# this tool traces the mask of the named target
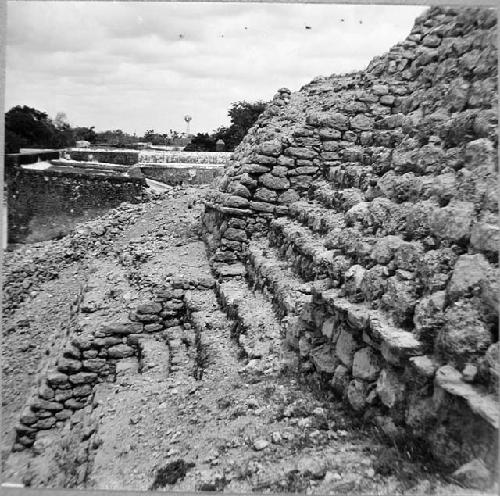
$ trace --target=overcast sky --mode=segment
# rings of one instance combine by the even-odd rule
[[[147,128],[166,133],[170,129],[185,130],[184,114],[192,115],[191,132],[208,132],[228,123],[227,111],[232,101],[270,100],[278,88],[287,87],[295,91],[315,77],[365,68],[373,56],[382,54],[408,34],[416,17],[426,9],[421,6],[390,6],[251,4],[232,3],[38,2],[9,2],[7,19],[6,110],[17,104],[32,106],[54,117],[57,112],[65,112],[72,125],[95,126],[97,130],[118,129],[143,134]]]

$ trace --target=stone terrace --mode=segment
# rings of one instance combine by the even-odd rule
[[[446,9],[433,7],[417,20],[408,38],[371,62],[365,72],[316,79],[296,93],[281,88],[237,150],[227,172],[206,204],[204,226],[214,271],[222,279],[242,274],[271,298],[279,315],[287,321],[286,340],[291,360],[304,373],[316,375],[326,389],[333,389],[354,411],[377,424],[392,440],[409,435],[427,445],[433,454],[452,467],[479,459],[490,467],[496,467],[498,427],[498,366],[497,249],[499,240],[497,186],[497,66],[495,10],[487,9]]]

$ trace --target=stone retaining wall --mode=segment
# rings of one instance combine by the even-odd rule
[[[496,469],[498,417],[498,260],[498,177],[496,12],[492,9],[432,7],[417,20],[408,38],[372,61],[364,72],[315,79],[296,93],[281,88],[235,152],[233,161],[206,202],[203,228],[214,271],[246,261],[249,277],[260,281],[288,323],[287,344],[297,355],[303,372],[319,373],[355,411],[379,423],[387,433],[410,433],[429,444],[433,453],[452,466],[477,457]],[[252,250],[265,237],[267,266],[254,266],[261,261]],[[298,280],[283,288],[280,282],[292,272]]]
[[[129,174],[133,177],[138,176],[159,181],[173,186],[180,185],[186,185],[209,184],[213,182],[215,178],[221,176],[224,171],[224,165],[210,165],[183,163],[171,163],[167,164],[143,163],[129,170]]]
[[[124,202],[137,203],[142,200],[142,195],[147,185],[144,179],[113,176],[103,176],[80,173],[68,173],[59,171],[18,169],[15,173],[9,176],[6,183],[7,191],[9,242],[15,242],[21,240],[28,229],[28,224],[34,215],[64,213],[77,215],[87,209],[98,207],[115,207]]]
[[[152,335],[163,336],[167,329],[181,325],[187,320],[186,294],[195,289],[207,290],[214,286],[213,280],[190,281],[178,278],[163,287],[155,287],[153,300],[140,303],[124,320],[110,322],[91,330],[82,324],[79,318],[86,286],[82,286],[82,290],[70,309],[69,323],[65,333],[66,339],[56,343],[39,372],[39,379],[20,417],[16,430],[15,450],[21,450],[33,446],[38,432],[56,427],[62,427],[65,421],[71,418],[75,412],[84,408],[91,403],[95,384],[102,382],[113,382],[117,374],[130,367],[134,367],[140,371],[143,349]]]
[[[85,149],[70,149],[66,152],[72,160],[84,162],[90,162],[94,161],[99,162],[126,165],[130,166],[139,162],[139,150],[125,150],[115,149],[107,150]]]

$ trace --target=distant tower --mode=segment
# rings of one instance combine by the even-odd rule
[[[184,118],[184,119],[187,124],[187,135],[191,134],[190,133],[190,122],[192,119],[193,118],[189,115],[185,115]]]

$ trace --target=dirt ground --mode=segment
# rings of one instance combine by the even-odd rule
[[[44,343],[59,338],[66,312],[59,311],[70,305],[82,280],[88,279],[94,300],[85,318],[89,325],[96,325],[130,309],[148,294],[150,285],[167,281],[172,277],[212,278],[204,246],[198,237],[202,189],[188,189],[173,191],[162,199],[141,205],[138,218],[122,227],[99,256],[91,250],[84,258],[69,264],[56,279],[42,283],[34,297],[28,297],[12,315],[4,318],[2,360],[3,389],[2,404],[2,458],[3,480],[38,487],[68,487],[108,489],[250,492],[305,492],[309,494],[471,494],[441,477],[426,460],[387,444],[328,394],[280,366],[280,322],[265,297],[248,289],[243,281],[235,283],[243,295],[242,316],[250,325],[246,338],[234,339],[234,324],[220,308],[214,290],[192,291],[192,303],[196,307],[195,324],[204,329],[201,337],[202,361],[191,326],[170,328],[167,341],[152,338],[140,369],[132,364],[121,372],[114,383],[98,384],[92,401],[94,408],[86,422],[91,426],[95,441],[85,472],[78,471],[78,457],[68,457],[73,462],[61,463],[63,448],[71,451],[71,431],[62,427],[48,431],[36,452],[11,452],[14,427],[44,356]],[[251,358],[242,353],[247,338],[268,352]]]

